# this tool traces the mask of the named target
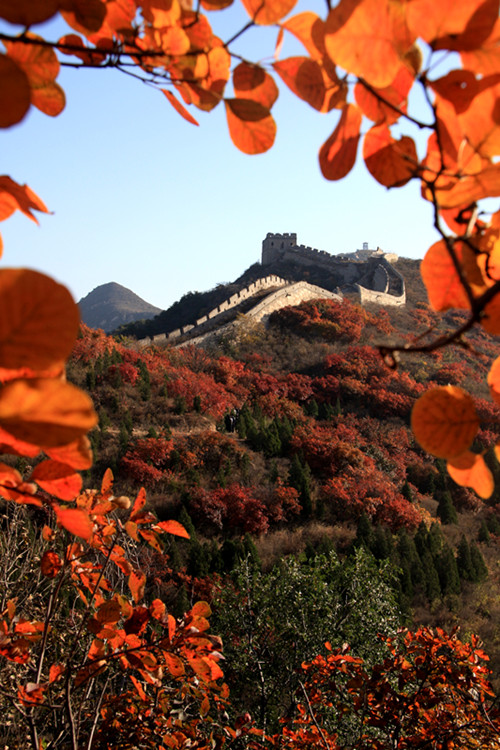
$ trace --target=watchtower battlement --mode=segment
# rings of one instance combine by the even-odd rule
[[[293,248],[297,246],[297,233],[268,233],[262,243],[262,265],[266,265],[277,261],[282,255],[284,251]]]
[[[371,249],[366,241],[363,247],[351,253],[333,255],[328,252],[297,243],[297,233],[268,233],[262,243],[262,267],[273,266],[273,264],[288,263],[298,266],[303,266],[309,273],[313,270],[333,278],[336,285],[345,291],[349,289],[357,289],[361,300],[393,305],[404,305],[406,300],[403,276],[391,265],[398,260],[397,254],[384,252],[381,248]],[[279,273],[279,264],[272,271]]]

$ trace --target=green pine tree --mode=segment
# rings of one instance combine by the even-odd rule
[[[440,494],[437,510],[437,514],[441,521],[445,525],[458,523],[458,517],[450,492],[447,490]]]
[[[488,569],[485,562],[482,554],[477,545],[472,541],[470,545],[470,552],[471,560],[474,571],[474,582],[481,582],[487,579],[489,574]]]
[[[475,574],[474,567],[472,562],[469,544],[465,536],[463,534],[457,549],[457,566],[460,578],[467,581],[473,581],[475,578]]]

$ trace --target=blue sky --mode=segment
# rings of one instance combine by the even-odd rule
[[[221,282],[231,281],[260,258],[262,240],[268,232],[297,232],[299,242],[335,253],[353,251],[365,242],[406,257],[421,258],[435,237],[430,206],[420,199],[418,183],[391,192],[374,182],[359,156],[353,172],[339,183],[326,182],[319,171],[317,151],[336,126],[339,112],[321,115],[281,87],[280,97],[272,110],[279,128],[275,145],[269,153],[253,157],[240,153],[230,141],[222,105],[208,115],[193,109],[199,129],[180,118],[162,94],[116,71],[62,69],[58,80],[65,90],[68,102],[62,115],[51,119],[33,108],[22,123],[2,132],[2,171],[20,183],[27,183],[43,199],[54,215],[41,215],[39,228],[18,213],[0,225],[5,245],[3,263],[7,266],[26,266],[48,273],[67,285],[77,300],[99,285],[115,280],[164,310],[188,291],[204,291]],[[242,41],[240,50],[255,60],[273,56],[276,29],[252,30]],[[236,10],[219,13],[223,38],[245,18]],[[302,53],[295,47],[285,47],[281,57]],[[324,9],[305,0],[299,9]],[[219,28],[215,14],[209,14],[214,28]],[[50,39],[49,29],[38,30]]]

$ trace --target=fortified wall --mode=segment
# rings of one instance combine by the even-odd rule
[[[340,287],[352,287],[358,292],[361,304],[370,302],[385,305],[404,305],[406,301],[404,279],[392,265],[398,256],[392,253],[385,253],[379,248],[370,251],[365,242],[363,248],[352,254],[334,256],[327,252],[297,243],[297,235],[293,233],[276,234],[268,233],[262,244],[262,258],[261,262],[263,267],[284,262],[324,270],[336,278]]]
[[[183,336],[188,335],[191,337],[202,333],[214,324],[221,325],[231,316],[229,311],[238,306],[244,301],[253,297],[261,291],[267,289],[287,286],[288,282],[276,275],[269,275],[261,278],[243,288],[205,315],[196,320],[194,324],[187,325],[166,334],[164,333],[138,340],[137,344],[140,348],[144,348],[152,343],[159,344],[170,342]]]
[[[304,281],[289,283],[266,296],[245,314],[245,319],[254,322],[260,322],[265,323],[273,312],[287,306],[295,306],[309,300],[321,298],[332,299],[341,303],[343,298],[341,294],[328,291]],[[232,320],[227,324],[219,327],[215,330],[200,331],[199,335],[179,344],[179,348],[191,344],[200,345],[219,335],[222,329],[228,331],[232,328],[236,331],[240,323],[240,320]]]
[[[151,344],[181,343],[177,340],[189,336],[189,343],[203,340],[216,329],[234,324],[234,309],[246,301],[263,294],[266,289],[273,290],[245,312],[247,318],[257,321],[265,321],[272,312],[285,306],[294,305],[315,298],[329,298],[342,301],[342,286],[347,291],[356,291],[362,304],[374,303],[384,305],[404,305],[406,301],[404,279],[391,264],[398,256],[384,253],[379,249],[371,251],[366,247],[348,256],[337,256],[303,245],[297,245],[297,234],[267,234],[262,244],[262,267],[286,261],[311,268],[321,269],[338,279],[340,289],[333,292],[304,281],[290,282],[275,274],[269,274],[246,286],[196,321],[168,333],[160,334],[137,341],[137,347],[143,348]]]

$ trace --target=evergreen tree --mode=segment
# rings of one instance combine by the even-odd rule
[[[414,541],[417,552],[422,561],[425,552],[429,551],[429,533],[426,526],[423,520],[420,524],[414,537]]]
[[[478,541],[489,545],[491,540],[490,534],[486,523],[483,518],[478,534]]]
[[[143,401],[148,401],[151,396],[151,384],[149,372],[146,365],[142,360],[137,360],[137,368],[139,372],[139,377],[137,381],[137,387]]]
[[[313,399],[305,404],[304,410],[307,415],[317,419],[319,415],[319,409],[317,401]]]
[[[390,530],[378,524],[375,528],[373,542],[371,550],[374,557],[378,560],[384,560],[390,558],[393,548],[392,534],[391,534]]]
[[[441,590],[444,595],[459,595],[461,590],[459,574],[455,557],[452,550],[446,543],[436,561],[436,566],[440,582]]]
[[[312,502],[310,488],[310,481],[311,471],[309,466],[306,461],[302,462],[298,454],[294,454],[290,467],[288,483],[299,492],[299,501],[301,505],[303,518],[310,518],[312,514]]]
[[[260,570],[262,566],[259,554],[256,546],[250,534],[246,533],[243,540],[243,549],[250,564],[257,569]]]
[[[201,413],[201,396],[199,395],[195,395],[193,401],[193,410],[198,413]]]
[[[433,558],[429,550],[425,549],[421,558],[422,565],[424,576],[425,591],[427,599],[432,602],[440,597],[441,591],[440,581]]]
[[[358,520],[356,535],[354,542],[354,547],[364,546],[367,550],[371,552],[374,541],[374,532],[371,520],[367,514],[363,513]]]
[[[122,422],[120,427],[119,436],[119,451],[120,457],[126,453],[130,438],[129,432],[126,428]]]
[[[87,390],[92,392],[96,388],[97,378],[94,368],[91,364],[86,372],[86,386]]]
[[[485,562],[482,554],[477,545],[472,541],[470,545],[470,552],[471,560],[474,572],[474,582],[481,582],[487,579],[489,574],[488,569]]]
[[[487,527],[490,532],[496,536],[500,536],[500,523],[496,515],[492,514],[488,518],[486,522],[487,523]]]
[[[179,513],[178,520],[182,525],[188,533],[191,539],[196,538],[197,534],[192,520],[185,506],[183,504]]]
[[[460,578],[467,581],[473,581],[475,578],[475,573],[471,557],[470,547],[466,537],[462,535],[457,551],[457,567]]]
[[[434,559],[440,554],[443,544],[443,537],[440,525],[435,521],[431,526],[428,533],[427,541],[429,550]]]
[[[458,524],[458,517],[450,492],[447,490],[440,494],[437,510],[437,514],[443,524]]]
[[[187,573],[192,576],[197,577],[202,577],[208,575],[209,569],[209,556],[205,547],[195,538],[190,538],[187,566]]]
[[[413,503],[414,498],[411,489],[407,480],[406,479],[402,487],[401,492],[402,495],[408,502]]]

